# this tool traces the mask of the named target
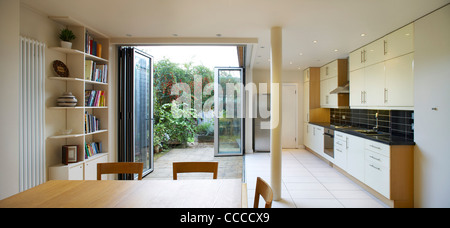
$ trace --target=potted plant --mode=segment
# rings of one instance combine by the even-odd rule
[[[75,39],[76,37],[72,31],[66,28],[65,28],[61,30],[59,34],[59,37],[61,41],[61,47],[71,49],[72,45],[71,41]]]

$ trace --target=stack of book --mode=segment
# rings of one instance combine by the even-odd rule
[[[100,142],[96,142],[86,143],[85,141],[85,159],[89,158],[90,157],[99,153],[101,153],[102,149],[102,143]]]
[[[85,106],[90,107],[101,107],[106,106],[106,102],[105,91],[99,90],[85,90]]]
[[[95,62],[91,60],[86,60],[85,63],[85,79],[87,80],[105,83],[107,83],[107,74],[108,68],[107,64],[103,64]]]
[[[87,54],[93,55],[101,58],[102,49],[102,45],[94,39],[94,37],[87,31],[86,30],[85,37],[85,49]]]
[[[97,118],[97,117],[90,114],[86,111],[85,114],[85,133],[90,133],[95,132],[99,130],[100,130],[100,119]]]

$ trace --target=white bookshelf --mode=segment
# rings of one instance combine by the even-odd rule
[[[72,45],[72,49],[57,47],[49,47],[49,49],[57,53],[55,56],[64,56],[55,60],[63,61],[69,70],[69,77],[59,77],[55,75],[47,75],[48,82],[46,88],[49,95],[46,102],[47,106],[46,116],[48,129],[47,132],[47,153],[54,153],[60,157],[59,161],[52,161],[49,167],[49,179],[61,179],[78,180],[83,179],[88,180],[96,178],[96,163],[101,162],[107,162],[109,159],[109,134],[108,127],[109,117],[108,96],[110,75],[106,76],[108,81],[104,82],[88,80],[85,74],[85,61],[91,60],[98,64],[107,64],[109,69],[109,38],[96,30],[87,26],[72,18],[63,16],[59,17],[49,17],[49,18],[73,31],[76,37]],[[62,145],[77,145],[82,152],[78,162],[66,165],[61,162],[62,158]],[[105,103],[101,106],[86,106],[85,90],[105,91]],[[102,47],[100,55],[101,57],[86,53],[85,33],[88,32]],[[76,107],[58,107],[56,100],[64,92],[70,92],[75,96],[78,101]],[[100,120],[100,125],[98,130],[92,132],[86,131],[85,116],[86,112]],[[86,156],[85,145],[93,142],[101,142],[102,147],[99,153]],[[66,129],[72,129],[72,133],[64,135],[59,132]]]

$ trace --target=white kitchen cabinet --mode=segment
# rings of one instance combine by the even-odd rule
[[[414,24],[412,23],[391,33],[382,38],[385,42],[384,44],[385,60],[387,60],[413,52],[414,52]]]
[[[365,65],[363,61],[363,54],[364,48],[361,48],[354,51],[349,54],[349,69],[350,71],[354,71],[359,69],[364,68]]]
[[[323,153],[324,147],[324,139],[323,135],[324,131],[324,128],[319,126],[313,125],[310,124],[310,129],[312,130],[309,136],[310,136],[310,146],[309,148],[320,155],[324,154]]]
[[[414,86],[414,62],[413,29],[413,24],[410,24],[351,53],[350,54],[350,107],[356,108],[379,109],[393,109],[397,108],[404,109],[412,109],[414,106],[413,94]]]
[[[348,107],[349,103],[349,99],[348,94],[331,94],[330,92],[334,90],[339,87],[342,87],[346,85],[348,81],[348,60],[344,59],[338,59],[320,68],[320,75],[321,73],[320,82],[320,106],[323,108],[333,108]]]
[[[350,72],[350,92],[349,96],[350,102],[350,107],[354,108],[357,107],[362,107],[364,106],[363,99],[363,94],[365,87],[365,70],[366,69],[363,68]]]
[[[365,169],[364,165],[365,160],[364,151],[365,143],[365,139],[355,136],[346,134],[347,140],[347,163],[346,172],[347,172],[354,177],[359,180],[363,182],[364,182],[364,169]]]
[[[384,61],[376,64],[366,67],[364,73],[364,81],[363,106],[372,107],[382,106],[384,102],[384,94],[383,96],[385,81],[385,76]]]
[[[406,55],[389,60],[385,62],[386,67],[385,76],[385,90],[383,91],[384,95],[384,105],[390,107],[413,107],[414,105],[414,52]]]
[[[365,67],[382,62],[383,62],[385,58],[383,48],[383,39],[379,39],[364,47],[363,60],[365,61],[363,62]]]
[[[346,170],[347,168],[347,137],[343,133],[336,131],[335,130],[334,139],[334,164],[341,168],[341,169]]]
[[[310,107],[310,82],[308,81],[306,82],[304,82],[304,87],[303,85],[304,90],[303,103],[303,113],[304,111],[303,117],[303,121],[307,123],[308,121],[309,123]]]
[[[365,146],[365,172],[364,183],[370,187],[383,195],[388,198],[390,198],[390,147],[387,145],[367,140],[366,139]]]
[[[310,126],[309,124],[305,122],[304,127],[304,133],[303,131],[304,139],[304,143],[305,147],[311,148],[310,137]]]

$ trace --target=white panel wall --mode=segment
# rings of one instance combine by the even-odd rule
[[[449,88],[450,82],[450,4],[445,7],[415,22],[415,66],[414,77],[415,91],[414,96],[415,104],[415,140],[416,144],[415,151],[415,207],[450,207],[450,145],[449,141],[450,117],[450,92]],[[432,109],[437,107],[437,111]]]
[[[20,1],[14,0],[2,0],[0,3],[0,26],[1,30],[0,35],[0,103],[1,110],[0,115],[0,199],[5,198],[19,191],[19,169],[18,165],[19,151],[18,135],[19,117],[19,54],[19,28],[20,6]]]

